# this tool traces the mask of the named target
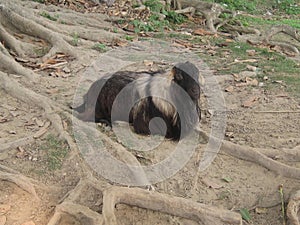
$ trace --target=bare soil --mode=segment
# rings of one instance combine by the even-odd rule
[[[291,194],[300,189],[300,180],[284,177],[255,163],[233,157],[221,150],[207,170],[198,173],[198,166],[205,144],[199,143],[195,153],[188,163],[174,176],[152,186],[156,192],[184,198],[197,202],[237,212],[242,208],[249,209],[252,224],[261,225],[283,225],[279,187],[283,185],[285,206]],[[58,154],[53,145],[49,144],[51,137],[58,138],[60,134],[52,123],[46,130],[45,134],[24,145],[0,152],[0,165],[10,168],[27,177],[33,178],[38,198],[14,183],[6,179],[0,180],[0,225],[27,225],[31,224],[42,225],[48,224],[54,213],[56,208],[76,186],[83,175],[81,166],[85,164],[82,158],[75,153],[66,142],[60,142],[57,147],[66,150],[67,157],[58,158],[58,167],[50,169],[49,152],[53,151]],[[280,87],[276,90],[267,90],[263,87],[242,86],[237,88],[234,76],[226,74],[216,76],[226,101],[227,116],[226,139],[236,144],[263,149],[293,149],[300,145],[300,100]],[[84,88],[78,91],[83,94],[90,84],[102,74],[115,71],[121,68],[135,67],[136,63],[141,63],[146,69],[151,67],[142,59],[125,60],[126,54],[135,55],[124,51],[121,47],[112,44],[112,48],[121,51],[119,59],[111,63],[103,61],[103,68],[99,68],[99,75],[91,74],[85,69],[90,68],[91,62],[100,61],[102,53],[92,49],[92,36],[79,39],[79,47],[73,46],[84,53],[84,57],[78,57],[79,51],[70,58],[66,62],[59,70],[54,69],[36,70],[39,78],[38,83],[30,83],[24,75],[13,71],[9,77],[29,89],[52,100],[66,109],[73,104],[74,95],[78,88],[78,83],[84,84]],[[33,135],[41,129],[49,119],[46,112],[39,105],[27,103],[8,93],[2,88],[0,92],[0,146]],[[199,224],[194,221],[147,209],[121,204],[117,204],[115,212],[119,224],[129,225],[178,224],[190,225]],[[140,155],[134,151],[130,151],[137,156],[141,164],[157,163],[169,154],[177,143],[167,140],[154,151]],[[103,193],[91,186],[83,190],[76,203],[86,206],[101,214]],[[34,15],[46,24],[56,24],[37,14],[42,11],[62,15],[59,7],[42,5],[30,2],[31,8],[23,3],[19,3],[20,7],[25,7],[30,15]],[[207,107],[206,95],[201,97],[203,117],[201,124],[203,130],[209,131],[211,116]],[[81,220],[67,212],[58,223],[62,225],[93,224],[89,221]],[[105,17],[92,14],[91,18],[100,23],[89,28],[99,33],[114,25],[104,21]],[[108,43],[115,43],[123,33],[120,29],[117,33],[107,31],[107,37],[100,37]],[[72,134],[72,121],[62,112],[57,112],[61,117],[64,130]],[[67,26],[74,26],[80,35],[80,29],[84,29],[92,24],[81,24],[75,20]],[[104,188],[113,183],[96,174],[92,174]],[[285,163],[296,168],[300,168],[299,159],[289,158]],[[62,19],[68,21],[80,13],[64,9],[66,18]],[[115,140],[112,132],[104,126],[98,126],[107,137]],[[41,59],[25,54],[24,58],[38,63]],[[249,108],[243,106],[244,102],[257,96]],[[144,42],[135,40],[124,49],[134,49],[135,42],[139,44]],[[177,47],[177,55],[188,50],[182,46],[173,45]],[[72,40],[72,29],[67,28],[68,37]],[[229,92],[224,90],[230,86],[234,88]],[[23,63],[24,67],[34,71],[31,67]],[[3,72],[10,72],[4,65]],[[216,67],[211,70],[217,69],[218,62],[216,57]],[[175,56],[170,51],[170,59]],[[23,36],[20,41],[27,42]],[[163,65],[160,61],[153,64]],[[176,56],[177,60],[185,57]],[[13,34],[17,34],[13,30],[9,30]],[[68,53],[64,47],[64,55]],[[53,76],[53,71],[58,73]]]

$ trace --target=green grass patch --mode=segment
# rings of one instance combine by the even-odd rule
[[[300,8],[299,1],[297,0],[264,0],[266,1],[256,0],[251,1],[243,0],[207,0],[205,1],[211,2],[215,2],[220,4],[231,10],[237,10],[249,12],[255,14],[260,14],[265,12],[270,11],[273,13],[278,14],[299,15],[300,13]]]
[[[103,53],[104,52],[108,51],[107,50],[107,46],[105,44],[101,43],[99,43],[95,44],[92,48],[93,49]]]
[[[46,151],[46,158],[47,166],[49,169],[50,170],[55,170],[60,169],[67,154],[69,150],[69,149],[66,143],[61,140],[57,139],[59,138],[53,135],[48,135],[46,139],[45,144],[40,149]]]
[[[71,44],[74,46],[78,46],[79,42],[79,38],[80,40],[78,33],[76,33],[76,32],[72,34],[72,40]]]
[[[47,12],[44,11],[40,13],[40,15],[52,21],[57,21],[59,17],[58,15],[54,16],[52,16]]]
[[[244,26],[250,26],[250,25],[254,26],[258,25],[260,26],[273,25],[284,25],[282,24],[288,25],[297,29],[300,29],[300,25],[299,18],[291,19],[282,19],[279,17],[272,17],[272,19],[268,19],[256,17],[247,16],[243,15],[240,15],[235,18],[240,21],[241,21]]]

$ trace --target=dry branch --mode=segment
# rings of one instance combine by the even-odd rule
[[[227,210],[223,209],[219,209],[215,207],[206,205],[192,201],[187,199],[149,191],[136,188],[116,187],[112,187],[112,188],[105,190],[103,194],[103,209],[102,213],[104,218],[105,224],[113,225],[117,225],[117,219],[114,213],[115,207],[116,205],[121,203],[161,212],[193,220],[198,222],[201,224],[237,224],[242,225],[242,219],[240,214]]]

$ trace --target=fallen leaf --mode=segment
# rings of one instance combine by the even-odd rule
[[[196,35],[204,36],[205,35],[213,35],[214,33],[208,31],[203,29],[197,29],[193,31],[193,34]]]
[[[36,124],[40,127],[44,126],[44,121],[40,120],[36,118],[34,118],[33,121],[35,121]]]
[[[2,215],[4,216],[0,216],[0,225],[5,225],[6,223],[6,216]]]
[[[25,151],[20,145],[17,149],[20,151],[18,152],[25,152]]]
[[[255,207],[255,212],[258,214],[263,214],[267,213],[267,208],[265,208],[257,207],[256,209]]]
[[[243,107],[248,108],[252,107],[257,101],[258,99],[259,101],[259,97],[257,96],[253,96],[251,97],[245,101],[242,105]]]
[[[49,94],[54,94],[59,92],[59,89],[55,88],[51,89],[46,90],[46,93]]]
[[[215,189],[219,189],[224,187],[224,186],[215,182],[210,179],[206,178],[203,178],[202,181],[207,187]]]
[[[51,123],[48,121],[47,121],[43,127],[37,132],[33,135],[33,139],[34,137],[35,139],[40,137],[47,132],[47,128],[49,127]]]
[[[65,66],[62,70],[64,71],[62,72],[69,73],[71,72],[70,68],[66,67]]]
[[[225,132],[225,136],[228,137],[233,138],[234,137],[234,133],[232,132]]]
[[[10,111],[10,113],[13,117],[17,117],[19,114],[19,112],[15,111]]]
[[[145,66],[153,66],[154,62],[149,60],[144,60],[143,62]]]
[[[4,123],[8,121],[8,118],[6,117],[0,116],[0,123]]]
[[[246,49],[246,54],[247,52],[249,56],[254,56],[256,54],[256,50],[252,49],[248,49],[247,51]]]
[[[62,122],[64,130],[67,130],[68,128],[68,124],[64,119]]]
[[[257,86],[259,82],[258,81],[257,79],[249,78],[251,77],[246,77],[246,84],[250,86]]]
[[[232,93],[234,91],[234,87],[233,86],[229,86],[224,90],[227,92]]]
[[[7,204],[0,204],[0,213],[2,214],[6,214],[11,208],[11,206]]]
[[[249,71],[253,71],[253,72],[257,71],[257,67],[251,65],[247,65],[246,67]]]
[[[28,222],[23,223],[20,225],[34,225],[36,224],[32,221],[28,221]]]

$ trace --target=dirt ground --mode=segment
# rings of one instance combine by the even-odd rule
[[[291,194],[300,189],[300,180],[283,177],[255,163],[235,158],[225,153],[221,150],[211,165],[204,171],[198,173],[199,156],[206,145],[199,143],[194,154],[186,165],[172,177],[153,185],[156,192],[163,193],[188,199],[201,203],[238,212],[244,208],[249,210],[251,217],[251,224],[260,225],[283,225],[281,199],[278,186],[283,185],[285,203],[287,203]],[[0,152],[0,161],[1,169],[7,167],[33,179],[39,199],[7,179],[0,180],[0,225],[42,225],[47,224],[55,212],[55,208],[78,183],[81,177],[80,172],[83,159],[73,154],[66,142],[56,142],[58,134],[54,126],[50,125],[46,130],[45,134],[24,145]],[[279,86],[277,90],[269,90],[262,86],[235,86],[236,82],[234,76],[230,74],[215,75],[225,99],[227,117],[225,138],[240,145],[259,148],[278,149],[291,149],[300,145],[300,100],[289,93]],[[124,48],[133,50],[127,52],[120,47],[112,47],[121,54],[102,53],[87,48],[83,42],[81,47],[85,53],[85,58],[68,60],[62,68],[66,69],[62,76],[54,76],[49,69],[37,71],[41,79],[36,85],[28,84],[25,77],[14,72],[10,77],[17,82],[25,85],[36,93],[40,94],[67,108],[72,104],[75,92],[80,97],[92,82],[102,74],[131,66],[135,63],[143,63],[145,68],[150,67],[144,60],[152,61],[149,52],[141,59],[137,54],[135,60],[125,55],[135,56],[135,51],[141,52],[133,47],[142,44],[148,40],[135,41]],[[38,105],[32,105],[12,96],[3,89],[0,89],[0,146],[11,142],[34,135],[49,121],[44,112]],[[130,225],[177,224],[188,225],[198,224],[194,221],[154,211],[130,206],[119,203],[116,207],[116,214],[119,224]],[[172,141],[166,141],[153,151],[141,154],[136,151],[132,151],[138,158],[141,164],[156,163],[168,156],[177,143]],[[103,193],[90,186],[82,192],[77,203],[84,205],[101,214]],[[211,115],[209,111],[205,94],[203,93],[201,100],[202,115],[201,126],[203,130],[210,131]],[[58,223],[64,225],[77,224],[90,224],[90,221],[80,221],[67,212]],[[169,53],[170,57],[166,63],[183,59],[186,49],[181,46],[176,46],[177,50]],[[59,113],[63,122],[64,129],[72,135],[72,121],[62,113]],[[100,130],[114,141],[114,134],[104,126],[99,126]],[[87,70],[91,68],[91,62],[97,62],[99,74],[92,74]],[[104,187],[112,183],[97,174],[93,174]],[[291,158],[287,164],[300,169],[300,162]],[[44,5],[36,5],[36,11],[48,10]],[[107,56],[118,55],[118,59],[110,62]],[[245,101],[253,99],[249,107],[245,107]],[[49,12],[59,9],[51,5]],[[78,84],[84,84],[82,89],[78,88]],[[51,168],[53,158],[57,160]],[[54,155],[51,159],[51,151]],[[155,50],[152,56],[156,54]]]

